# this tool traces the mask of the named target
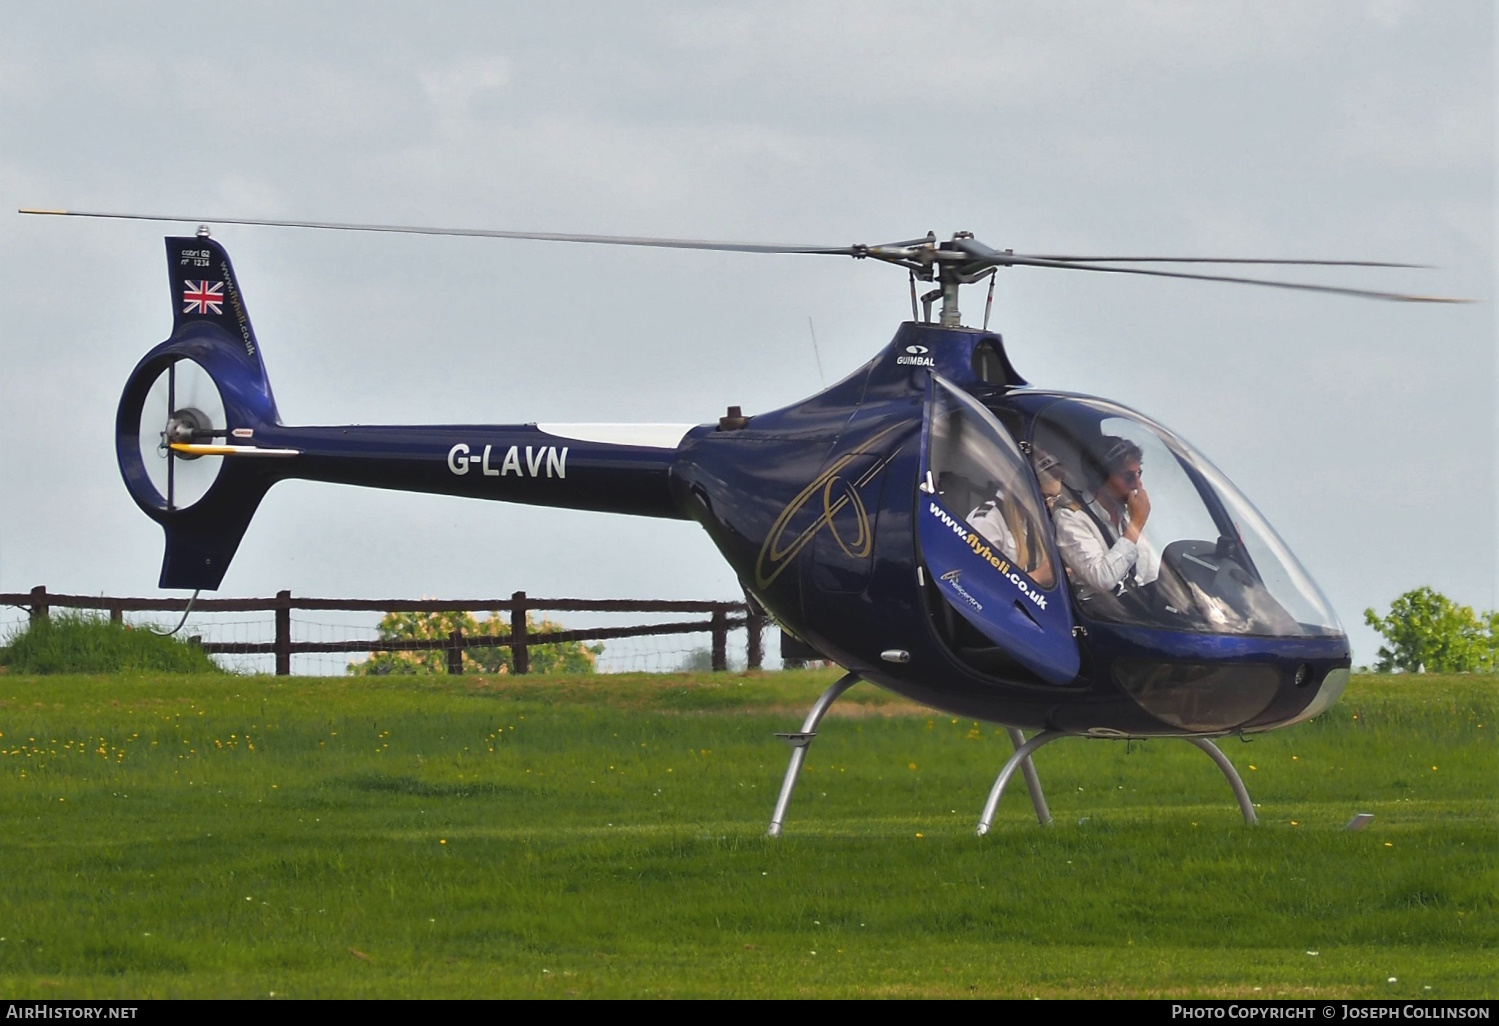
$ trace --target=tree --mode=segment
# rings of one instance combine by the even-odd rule
[[[1423,586],[1402,595],[1392,602],[1389,614],[1380,619],[1372,608],[1365,611],[1365,622],[1384,636],[1388,644],[1379,648],[1376,672],[1492,672],[1496,667],[1496,645],[1499,641],[1499,612],[1487,612],[1480,618],[1471,607],[1459,605],[1431,588]]]
[[[383,617],[377,629],[381,640],[446,640],[454,629],[461,630],[465,637],[498,637],[510,634],[510,620],[495,611],[481,621],[467,612],[391,612]],[[367,661],[348,663],[348,672],[358,675],[435,674],[447,672],[447,652],[443,650],[374,652]],[[584,674],[595,672],[597,656],[605,650],[602,643],[589,646],[579,642],[529,645],[530,672]],[[512,654],[508,647],[465,648],[462,656],[464,672],[495,675],[513,672]],[[565,629],[559,624],[527,614],[527,634],[554,632]]]

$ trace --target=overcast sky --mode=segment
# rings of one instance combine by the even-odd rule
[[[0,37],[0,577],[0,589],[154,595],[162,534],[132,503],[118,477],[111,438],[116,401],[129,370],[172,324],[161,238],[192,226],[27,218],[2,212],[25,206],[848,244],[964,230],[1016,251],[1391,259],[1438,265],[1438,270],[1322,273],[1319,280],[1476,297],[1474,306],[1399,305],[1288,292],[1029,269],[1001,273],[994,317],[1018,369],[1036,385],[1107,395],[1160,419],[1213,459],[1258,505],[1327,592],[1366,663],[1377,644],[1361,613],[1423,583],[1482,609],[1496,603],[1495,22],[1488,0],[684,4],[298,3],[199,8],[167,3],[8,4]],[[214,231],[234,259],[284,419],[290,422],[710,421],[733,403],[751,413],[790,403],[821,386],[807,323],[812,319],[828,382],[870,358],[909,313],[902,273],[865,262],[223,227]],[[697,526],[289,482],[267,497],[224,583],[221,595],[460,596],[734,597],[734,578]]]

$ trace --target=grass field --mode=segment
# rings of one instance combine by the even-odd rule
[[[984,839],[972,827],[1010,744],[995,727],[928,713],[861,684],[838,703],[814,746],[780,841],[762,836],[788,755],[772,731],[793,729],[830,674],[790,673],[570,678],[303,679],[160,675],[0,679],[0,988],[6,996],[1217,996],[1499,997],[1498,688],[1493,678],[1356,678],[1342,702],[1316,721],[1253,740],[1221,742],[1259,802],[1260,827],[1244,827],[1225,781],[1202,754],[1182,742],[1057,741],[1036,756],[1057,825],[1038,828],[1019,780]],[[1362,833],[1341,829],[1357,811],[1377,816]]]

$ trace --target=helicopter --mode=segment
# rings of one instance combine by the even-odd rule
[[[1011,364],[1001,335],[988,329],[997,270],[1025,266],[1238,283],[1406,302],[1456,300],[1181,269],[1181,264],[1412,267],[1375,261],[1029,255],[991,248],[967,232],[876,245],[792,246],[677,239],[22,209],[23,213],[200,223],[195,235],[165,238],[173,314],[172,333],[141,359],[126,381],[116,416],[116,455],[130,497],[166,534],[160,588],[218,589],[260,501],[278,480],[300,479],[698,522],[732,567],[749,597],[805,652],[845,668],[787,740],[792,755],[767,832],[779,837],[802,764],[827,710],[860,680],[944,712],[1003,725],[1014,747],[988,794],[976,831],[986,834],[1013,774],[1023,774],[1038,822],[1052,822],[1032,754],[1058,738],[1182,738],[1208,754],[1229,782],[1246,824],[1257,818],[1243,780],[1212,739],[1272,730],[1309,719],[1335,703],[1350,677],[1350,644],[1328,600],[1250,501],[1193,446],[1147,416],[1107,399],[1033,387]],[[208,224],[243,224],[770,254],[834,255],[890,264],[907,270],[912,316],[871,359],[840,381],[789,407],[749,414],[733,406],[714,424],[283,425],[240,280]],[[963,326],[958,290],[989,279],[982,326]]]

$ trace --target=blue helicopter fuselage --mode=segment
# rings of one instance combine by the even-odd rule
[[[172,336],[144,357],[127,383],[116,427],[120,467],[134,499],[167,532],[162,587],[217,588],[260,500],[275,481],[292,478],[698,521],[752,595],[782,627],[833,661],[894,692],[950,713],[1013,725],[1112,737],[1259,731],[1303,718],[1336,699],[1351,659],[1336,618],[1292,615],[1269,595],[1315,586],[1279,583],[1276,557],[1250,551],[1255,535],[1224,485],[1158,426],[1139,421],[1169,443],[1183,491],[1200,495],[1200,534],[1162,547],[1160,580],[1119,599],[1069,583],[1071,555],[1058,548],[1047,496],[1028,459],[1039,443],[1063,450],[1067,431],[1102,433],[1132,416],[1111,404],[1032,389],[1014,372],[995,333],[907,322],[871,361],[830,388],[787,408],[685,429],[677,438],[598,440],[599,433],[568,425],[290,426],[280,423],[261,356],[228,255],[212,239],[167,239],[176,316]],[[148,391],[167,368],[184,359],[198,364],[217,386],[224,414],[222,467],[202,498],[179,509],[152,479],[142,417]],[[1004,513],[1010,526],[985,530],[969,506],[986,497],[995,524]],[[1109,544],[1111,527],[1089,511]],[[999,467],[992,480],[973,468]]]

